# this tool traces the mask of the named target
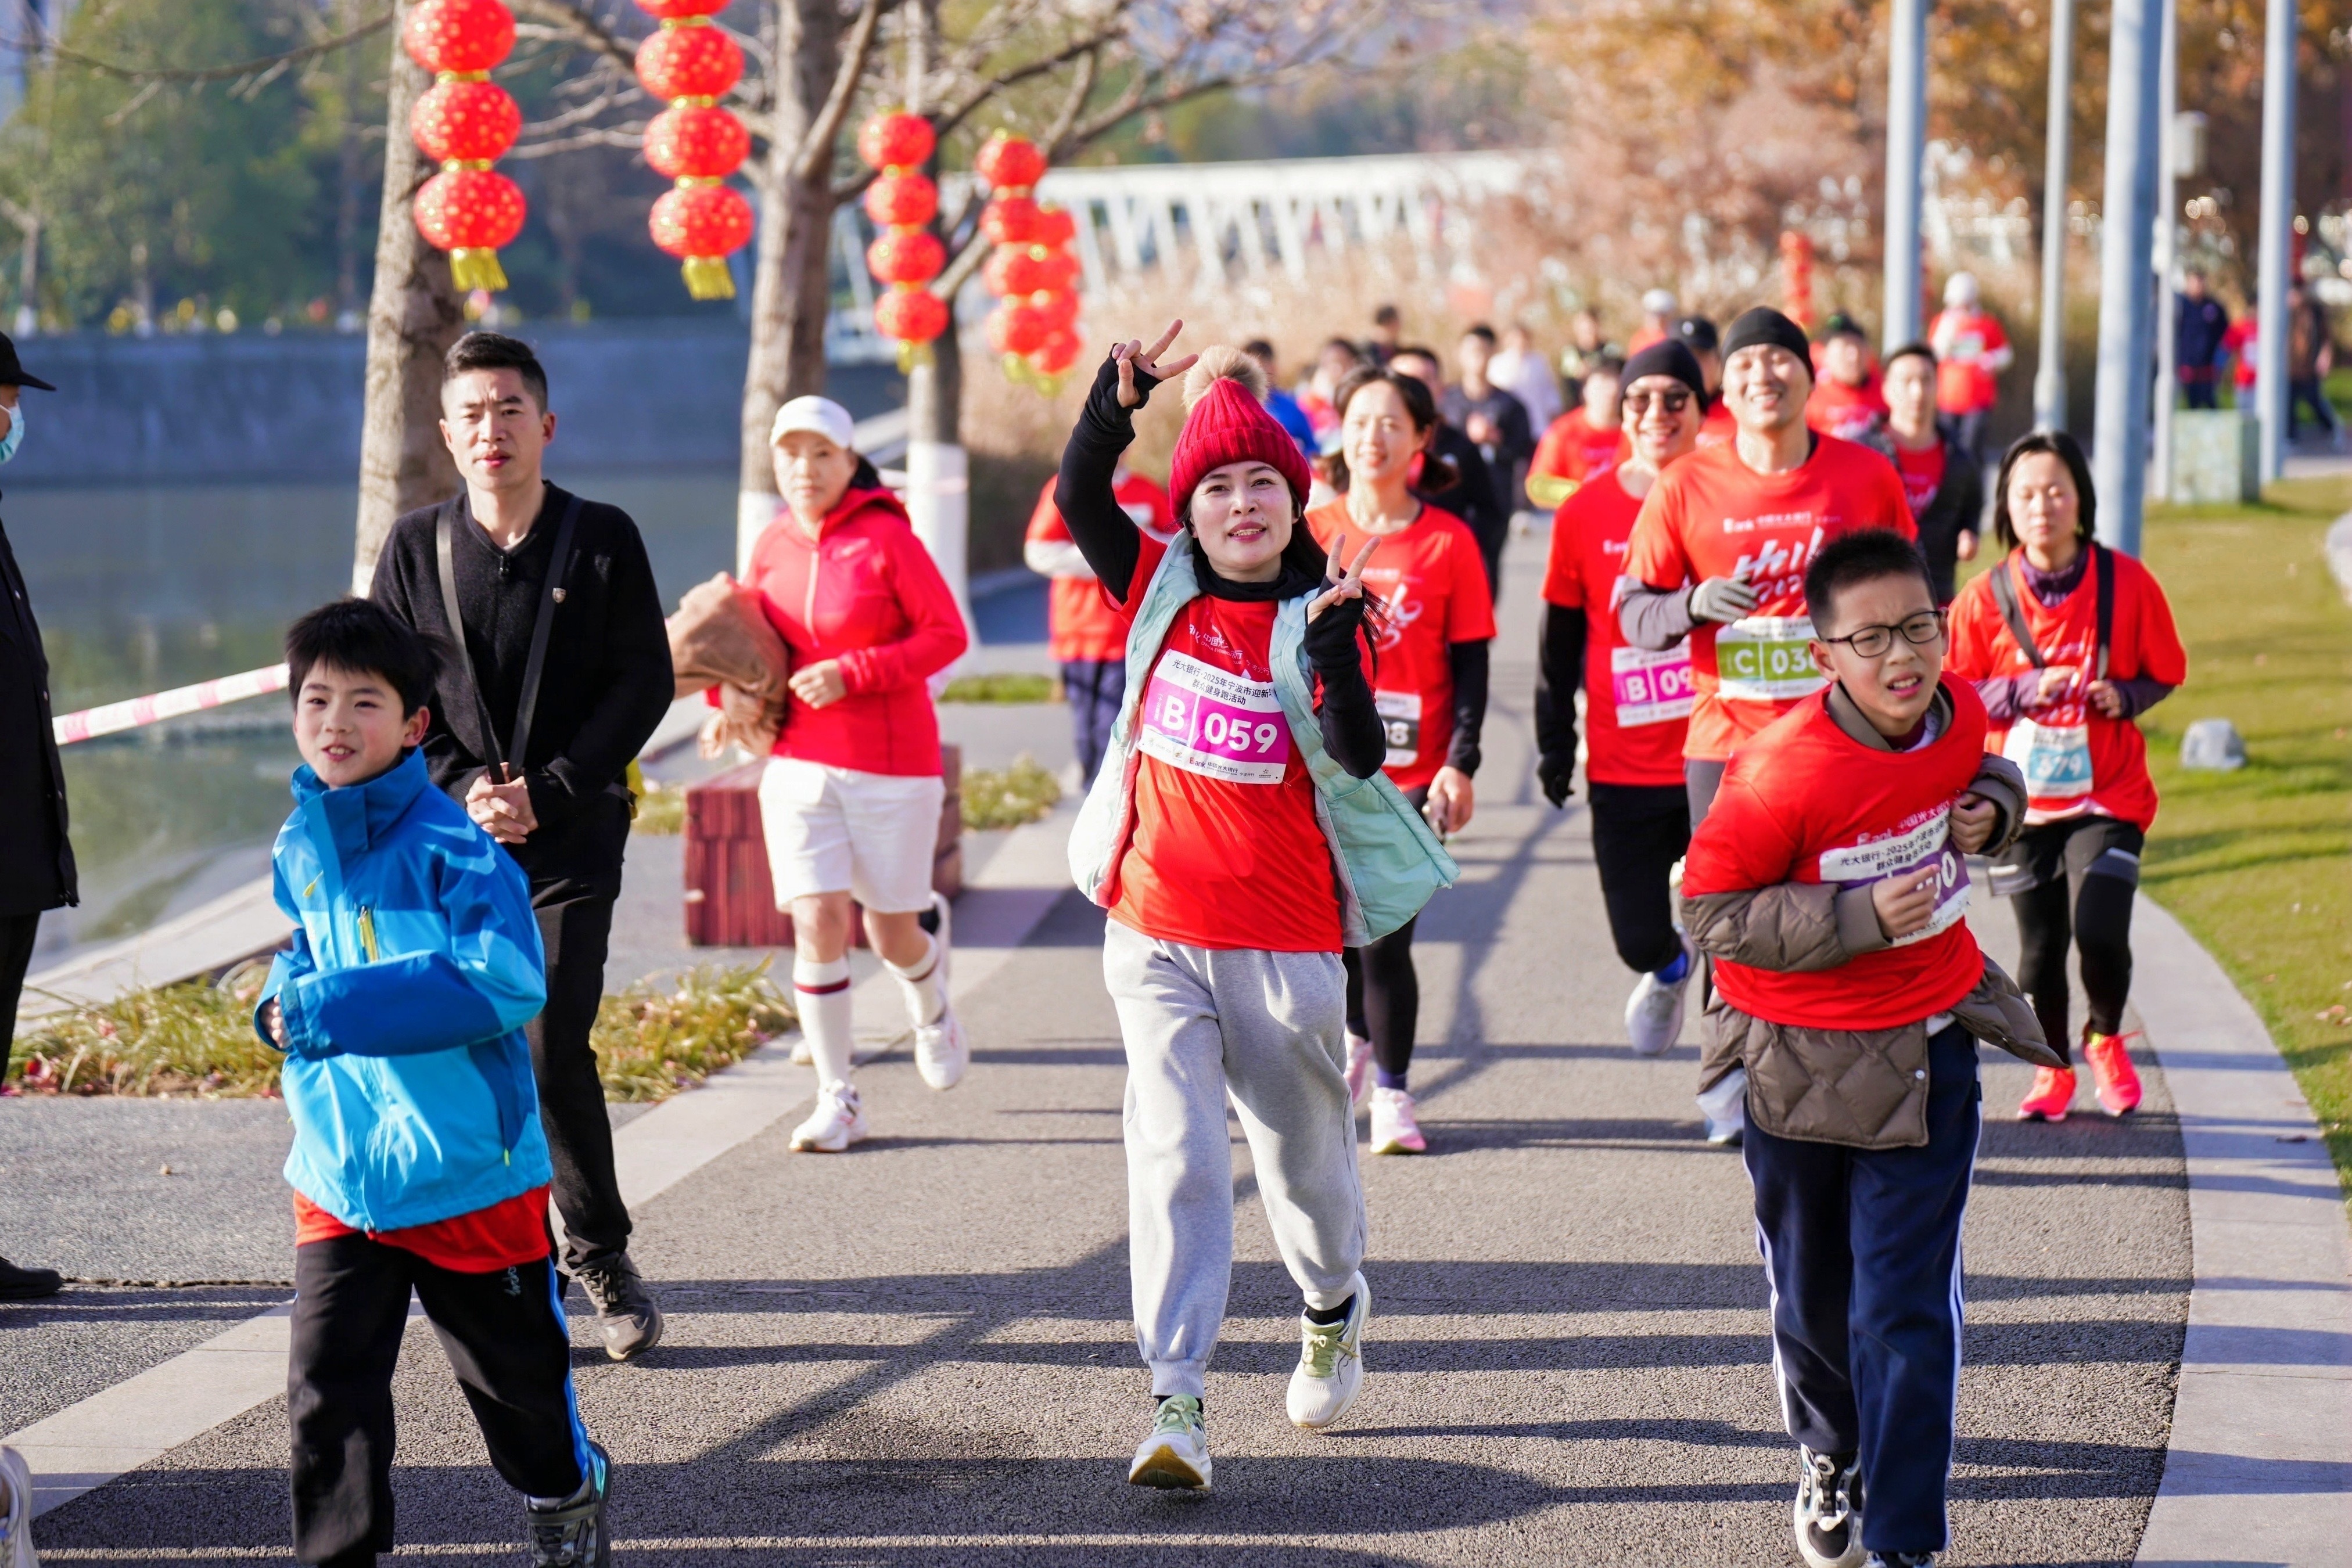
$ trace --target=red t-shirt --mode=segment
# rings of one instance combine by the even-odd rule
[[[1273,689],[1269,658],[1276,603],[1225,601],[1204,594],[1192,599],[1171,626],[1153,663],[1137,713],[1136,768],[1127,838],[1115,852],[1103,894],[1111,917],[1149,936],[1207,948],[1337,953],[1343,947],[1339,900],[1330,851],[1317,817],[1314,787]],[[1167,547],[1147,537],[1119,613],[1130,624]]]
[[[1736,420],[1718,392],[1716,401],[1710,405],[1702,422],[1696,444],[1701,448],[1731,444],[1736,438],[1738,427]]]
[[[1923,931],[1831,969],[1802,973],[1769,970],[1718,958],[1713,982],[1733,1007],[1766,1021],[1806,1029],[1864,1030],[1903,1027],[1951,1009],[1972,989],[1983,974],[1983,959],[1964,917],[1970,886],[1964,858],[1950,842],[1949,808],[1977,774],[1987,728],[1985,709],[1968,682],[1947,673],[1940,684],[1954,704],[1951,723],[1935,740],[1916,752],[1889,752],[1864,746],[1844,733],[1827,711],[1826,693],[1811,697],[1748,742],[1733,759],[1707,816],[1695,831],[1685,861],[1684,893],[1694,896],[1764,888],[1786,883],[1865,884],[1934,863],[1943,875],[1937,909]]]
[[[2252,388],[2256,382],[2258,369],[2257,351],[2258,318],[2251,312],[2233,322],[2225,330],[2222,348],[2234,358],[2233,373],[2235,383],[2242,390]]]
[[[2000,319],[1985,310],[1951,308],[1939,312],[1930,328],[1929,340],[1937,356],[1937,399],[1939,411],[1956,415],[1991,409],[1999,400],[1996,375],[1981,361],[2010,347]]]
[[[1465,524],[1452,513],[1424,505],[1416,520],[1399,533],[1381,538],[1363,576],[1387,617],[1367,668],[1387,735],[1389,778],[1402,790],[1428,785],[1445,764],[1454,730],[1454,691],[1449,649],[1453,643],[1489,641],[1496,634],[1492,599],[1477,543]],[[1347,535],[1350,559],[1365,536],[1351,521],[1344,497],[1307,513],[1305,521],[1327,550],[1335,535]]]
[[[1825,374],[1816,382],[1806,405],[1806,422],[1814,430],[1849,441],[1860,440],[1886,412],[1877,371],[1873,371],[1860,387],[1853,387]]]
[[[1685,755],[1698,760],[1724,760],[1743,741],[1823,685],[1808,651],[1812,631],[1803,602],[1803,575],[1820,544],[1843,533],[1877,527],[1916,539],[1916,530],[1895,470],[1877,451],[1820,435],[1807,462],[1785,473],[1761,476],[1748,468],[1731,445],[1702,449],[1666,469],[1644,502],[1627,552],[1625,574],[1666,591],[1748,569],[1760,601],[1752,614],[1729,626],[1701,621],[1690,634],[1695,700]]]
[[[1091,570],[1054,575],[1049,581],[1049,656],[1057,662],[1124,660],[1126,627],[1101,591]],[[1114,481],[1114,497],[1139,528],[1164,543],[1173,536],[1172,512],[1165,490],[1150,477],[1124,469]],[[1026,532],[1024,543],[1076,546],[1054,501],[1055,479],[1045,484]]]
[[[1614,612],[1614,591],[1643,502],[1624,491],[1621,472],[1581,488],[1559,507],[1554,519],[1542,595],[1550,605],[1586,612],[1588,627],[1584,673],[1588,780],[1610,784],[1683,787],[1686,721],[1693,706],[1691,653],[1687,638],[1665,653],[1633,648],[1623,642]]]
[[[1939,441],[1917,451],[1907,449],[1897,444],[1895,447],[1895,465],[1902,481],[1906,500],[1915,522],[1932,501],[1943,481],[1946,465],[1945,448]]]
[[[2086,814],[2106,815],[2148,829],[2157,814],[2158,796],[2146,763],[2146,739],[2137,722],[2107,718],[2078,695],[2036,711],[2011,727],[1989,733],[1987,747],[2007,756],[2027,773],[2030,793],[2029,821],[2054,821]],[[2108,673],[2112,679],[2146,677],[2177,686],[2187,679],[2186,657],[2166,597],[2148,569],[2131,557],[2116,554]],[[1999,611],[1989,572],[1968,583],[1951,607],[1949,672],[1970,681],[2022,674],[2033,667]],[[1993,570],[2011,572],[2026,625],[2049,664],[2096,670],[2097,594],[2095,562],[2085,566],[2081,584],[2058,606],[2046,608],[2031,593],[2014,553]]]
[[[440,1268],[463,1273],[489,1273],[539,1260],[551,1253],[547,1215],[550,1188],[541,1186],[494,1205],[429,1224],[367,1234],[371,1239],[404,1249]],[[297,1191],[293,1195],[297,1246],[362,1233]]]
[[[1615,466],[1625,451],[1622,433],[1614,426],[1595,426],[1580,406],[1559,416],[1546,428],[1530,460],[1528,477],[1530,497],[1542,504],[1543,497],[1537,494],[1539,480],[1554,482],[1542,488],[1545,495],[1564,497],[1561,482],[1572,488]]]

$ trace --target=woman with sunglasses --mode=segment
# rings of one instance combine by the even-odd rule
[[[2089,1011],[2082,1040],[2101,1106],[2113,1117],[2136,1109],[2142,1094],[2122,1024],[2131,975],[2130,923],[2144,838],[2158,805],[2137,718],[2186,680],[2186,657],[2164,591],[2142,563],[2094,543],[2095,500],[2090,471],[2079,445],[2064,433],[2033,433],[2013,443],[2002,460],[1996,490],[1994,529],[2008,556],[1961,591],[1951,608],[1951,672],[1975,682],[1993,727],[1987,744],[2021,767],[2031,791],[2025,830],[1994,865],[1990,891],[2011,896],[2021,934],[2020,985],[2031,997],[2049,1043],[2064,1057],[2070,1039],[2067,948],[2077,950]],[[2072,1065],[2040,1069],[2020,1119],[2063,1121],[2075,1092]]]
[[[1384,772],[1441,836],[1459,832],[1471,820],[1487,692],[1489,644],[1496,632],[1492,597],[1476,538],[1461,517],[1415,498],[1413,484],[1444,494],[1451,477],[1443,460],[1423,455],[1440,419],[1426,384],[1401,371],[1364,367],[1350,374],[1335,391],[1341,434],[1339,449],[1323,461],[1324,478],[1340,495],[1305,515],[1318,545],[1347,553],[1366,538],[1379,542],[1363,579],[1377,605],[1366,622],[1374,654],[1370,669],[1387,743]],[[1369,1103],[1370,1150],[1374,1155],[1417,1154],[1427,1149],[1407,1081],[1417,1030],[1419,993],[1412,946],[1416,921],[1407,920],[1392,933],[1344,952],[1348,980],[1348,1084],[1353,1103]]]

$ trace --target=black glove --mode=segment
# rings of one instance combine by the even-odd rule
[[[1369,603],[1365,595],[1360,595],[1332,603],[1307,623],[1304,640],[1306,650],[1316,670],[1326,677],[1357,669],[1360,661],[1360,645],[1357,638]],[[1322,592],[1336,585],[1327,579]]]
[[[1563,758],[1546,757],[1539,758],[1537,770],[1539,786],[1544,796],[1554,808],[1563,807],[1573,793],[1572,784],[1574,759],[1571,754]]]

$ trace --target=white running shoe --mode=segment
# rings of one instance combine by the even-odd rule
[[[1371,1041],[1351,1032],[1347,1035],[1347,1058],[1345,1074],[1350,1104],[1360,1108],[1365,1103],[1369,1087],[1372,1082],[1373,1052]]]
[[[1370,1152],[1374,1155],[1420,1154],[1426,1151],[1426,1140],[1417,1123],[1415,1103],[1409,1092],[1376,1086],[1371,1090],[1370,1110]]]
[[[1169,1396],[1160,1401],[1150,1433],[1139,1446],[1129,1469],[1129,1483],[1166,1490],[1209,1490],[1213,1467],[1207,1447],[1202,1401],[1194,1396]]]
[[[1700,966],[1687,935],[1677,930],[1685,958],[1685,973],[1677,982],[1664,982],[1655,973],[1643,974],[1626,1003],[1625,1021],[1632,1048],[1638,1056],[1652,1057],[1662,1055],[1677,1042],[1684,1022],[1686,992]]]
[[[1735,1068],[1727,1076],[1697,1096],[1696,1103],[1706,1122],[1707,1144],[1719,1147],[1739,1147],[1744,1138],[1746,1075],[1744,1068]]]
[[[936,1023],[914,1029],[914,1052],[917,1067],[924,1082],[934,1090],[946,1091],[961,1081],[970,1063],[971,1050],[965,1029],[951,1010],[943,1011]]]
[[[790,1144],[792,1151],[837,1153],[866,1138],[868,1131],[857,1090],[848,1082],[835,1082],[821,1087],[812,1115],[793,1131]]]
[[[16,1449],[0,1446],[0,1491],[5,1492],[5,1506],[0,1508],[0,1568],[37,1568],[38,1560],[32,1543],[30,1529],[34,1489],[28,1466]]]
[[[1353,1293],[1347,1318],[1339,1323],[1318,1324],[1301,1315],[1302,1344],[1300,1358],[1288,1386],[1286,1405],[1289,1418],[1299,1427],[1317,1431],[1330,1427],[1343,1416],[1360,1393],[1363,1376],[1360,1343],[1369,1311],[1369,1287],[1360,1273],[1352,1280]]]

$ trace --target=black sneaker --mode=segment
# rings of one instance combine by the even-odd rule
[[[597,1315],[598,1324],[608,1356],[614,1361],[628,1361],[658,1344],[665,1325],[662,1314],[625,1250],[604,1260],[579,1268],[574,1271]]]
[[[1902,1552],[1880,1553],[1873,1552],[1867,1555],[1865,1568],[1933,1568],[1936,1554],[1932,1552],[1906,1553]]]
[[[23,1269],[0,1259],[0,1301],[15,1301],[34,1300],[54,1295],[61,1290],[63,1278],[57,1270],[44,1269]]]
[[[611,1491],[611,1464],[604,1449],[591,1442],[591,1474],[575,1498],[551,1509],[526,1506],[532,1568],[610,1568],[612,1553],[604,1516]]]
[[[1801,1447],[1802,1472],[1793,1511],[1794,1532],[1799,1552],[1809,1568],[1864,1568],[1865,1554],[1861,1537],[1862,1483],[1854,1455],[1821,1455]]]

